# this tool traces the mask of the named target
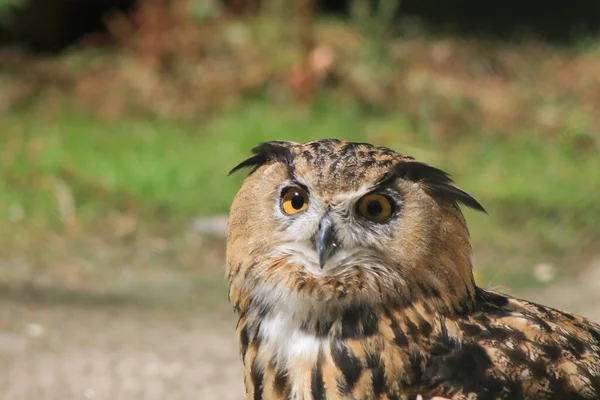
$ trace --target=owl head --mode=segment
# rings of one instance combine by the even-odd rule
[[[472,197],[455,186],[447,173],[382,146],[330,139],[301,144],[281,141],[264,143],[253,149],[253,156],[236,166],[232,172],[248,167],[252,168],[233,202],[228,224],[227,275],[230,285],[230,298],[237,310],[243,313],[251,307],[265,311],[275,307],[288,307],[290,312],[316,315],[331,315],[350,304],[410,304],[418,299],[436,307],[439,312],[461,311],[468,307],[476,291],[472,271],[469,233],[459,204],[484,212],[483,207]]]

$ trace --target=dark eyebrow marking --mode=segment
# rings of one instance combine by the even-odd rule
[[[294,144],[290,142],[282,141],[263,142],[258,146],[252,149],[253,156],[243,161],[232,169],[229,173],[230,175],[243,168],[249,167],[253,167],[249,174],[250,175],[254,172],[261,166],[270,161],[274,161],[281,162],[290,166],[292,165],[295,155],[291,152],[291,148]]]
[[[413,161],[405,161],[396,164],[378,183],[375,187],[379,188],[387,186],[391,184],[397,179],[403,179],[422,184],[426,192],[431,196],[435,198],[453,203],[457,205],[462,204],[468,207],[482,212],[487,213],[483,206],[469,194],[455,186],[453,181],[448,173],[444,171],[421,162]]]

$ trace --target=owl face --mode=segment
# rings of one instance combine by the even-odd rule
[[[383,296],[410,296],[417,286],[434,292],[470,274],[470,251],[467,229],[457,204],[461,203],[484,210],[472,197],[454,186],[446,173],[384,147],[334,140],[322,140],[301,144],[286,142],[269,142],[254,149],[255,156],[241,163],[232,172],[244,167],[254,167],[235,199],[230,215],[228,249],[229,278],[248,290],[261,288],[264,298],[283,291],[313,301],[376,301]],[[447,259],[459,261],[466,259],[464,268],[446,264]],[[244,278],[239,277],[242,270]]]
[[[337,274],[357,263],[359,259],[363,265],[379,264],[385,248],[393,240],[393,236],[398,227],[403,200],[401,192],[393,185],[379,186],[369,181],[358,187],[349,187],[340,181],[338,191],[330,194],[317,184],[311,182],[310,177],[300,175],[284,181],[276,190],[272,200],[273,222],[277,227],[280,234],[279,244],[274,248],[274,253],[287,254],[297,262],[303,264],[310,273],[317,275]]]

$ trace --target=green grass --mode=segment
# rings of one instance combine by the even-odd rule
[[[436,138],[401,114],[376,114],[366,112],[350,102],[330,102],[324,98],[307,108],[284,103],[275,105],[256,99],[236,108],[196,123],[159,120],[129,120],[106,122],[69,112],[50,118],[22,113],[4,115],[0,122],[0,229],[6,235],[17,223],[20,227],[35,226],[61,230],[65,195],[74,215],[84,232],[93,232],[94,226],[112,213],[132,215],[155,226],[166,224],[182,227],[197,215],[225,214],[245,174],[227,177],[228,170],[248,156],[251,148],[261,141],[278,139],[298,141],[334,137],[371,142],[388,146],[450,171],[459,185],[481,201],[491,215],[467,213],[473,236],[477,265],[485,281],[494,285],[526,286],[533,284],[530,271],[535,263],[546,262],[556,265],[565,276],[581,268],[600,246],[600,204],[600,159],[596,151],[583,150],[574,145],[578,132],[566,132],[558,138],[543,138],[531,132],[517,132],[509,137],[498,137],[488,132],[473,132],[449,138]]]
[[[0,182],[0,198],[3,205],[22,204],[28,216],[53,221],[57,216],[53,185],[54,180],[64,180],[73,190],[78,212],[85,219],[95,219],[107,210],[124,208],[128,198],[145,212],[154,212],[173,218],[225,213],[244,175],[227,176],[228,171],[239,162],[249,156],[251,148],[263,140],[282,139],[302,141],[323,137],[341,136],[353,139],[365,139],[363,131],[368,122],[349,109],[337,109],[334,114],[296,110],[291,107],[269,107],[259,102],[199,124],[181,124],[165,121],[122,121],[115,123],[104,123],[77,115],[65,114],[51,121],[47,121],[26,115],[10,115],[0,120],[3,142],[10,144],[4,150],[1,165],[2,174],[10,177]],[[27,154],[37,144],[40,148],[39,153],[32,157]]]

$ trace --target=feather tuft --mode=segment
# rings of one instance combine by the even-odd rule
[[[262,142],[259,146],[252,149],[253,156],[243,161],[232,169],[229,173],[229,176],[241,169],[248,167],[253,167],[249,174],[249,175],[256,171],[262,165],[270,161],[278,161],[290,165],[293,161],[293,155],[290,149],[295,144],[291,142],[281,141]]]
[[[453,181],[448,173],[444,171],[424,163],[414,161],[398,163],[384,179],[384,181],[397,178],[404,179],[423,184],[425,189],[432,197],[451,202],[455,204],[462,204],[468,207],[482,212],[487,213],[483,206],[469,194],[455,186]]]

